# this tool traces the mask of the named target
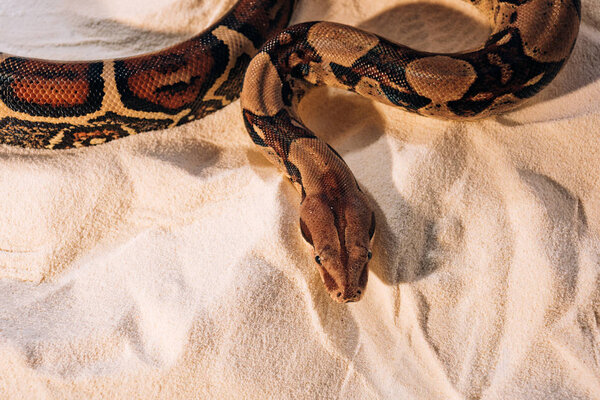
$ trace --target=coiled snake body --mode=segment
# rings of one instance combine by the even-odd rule
[[[335,151],[306,128],[294,110],[298,102],[310,87],[325,85],[347,89],[372,99],[424,115],[452,119],[480,118],[512,109],[541,90],[555,77],[571,53],[578,33],[581,12],[579,0],[469,0],[489,17],[492,27],[491,36],[480,49],[465,53],[436,54],[417,51],[353,27],[327,22],[308,22],[284,29],[291,16],[294,0],[240,0],[228,14],[200,35],[178,45],[156,53],[129,58],[94,62],[58,62],[21,58],[0,53],[0,143],[32,148],[61,149],[94,145],[140,132],[167,128],[198,119],[232,102],[240,93],[244,122],[253,141],[290,179],[301,194],[300,225],[303,237],[312,245],[319,272],[330,296],[338,302],[357,301],[365,292],[376,215],[345,162]]]

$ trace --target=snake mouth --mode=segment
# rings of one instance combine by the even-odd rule
[[[339,303],[346,303],[355,302],[359,301],[362,297],[364,292],[364,288],[349,287],[334,292],[330,292],[330,297],[335,301]]]
[[[357,290],[353,292],[351,291],[347,291],[341,292],[343,291],[338,291],[334,298],[333,294],[330,294],[331,296],[336,302],[341,303],[346,303],[355,302],[359,301],[362,297],[362,293],[363,293],[361,289],[357,289]],[[352,294],[347,294],[349,293],[354,293]]]

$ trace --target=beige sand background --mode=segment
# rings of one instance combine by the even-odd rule
[[[583,23],[574,54],[560,76],[530,104],[513,113],[475,123],[452,123],[417,116],[338,91],[320,90],[309,95],[300,109],[308,124],[343,155],[377,207],[378,230],[367,294],[358,304],[337,305],[328,299],[298,228],[298,194],[254,148],[244,130],[237,102],[205,119],[174,129],[146,134],[79,151],[36,152],[0,147],[0,399],[174,399],[290,399],[600,399],[600,2],[583,0]],[[0,50],[17,54],[58,59],[91,59],[127,55],[158,49],[191,36],[223,13],[234,0],[2,0],[0,7]],[[485,20],[459,1],[410,1],[300,0],[294,21],[325,19],[354,24],[425,50],[461,50],[481,43],[488,33]]]

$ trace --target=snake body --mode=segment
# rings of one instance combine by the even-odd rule
[[[312,246],[320,275],[330,296],[338,302],[357,301],[364,295],[375,227],[375,213],[347,165],[335,150],[315,136],[303,123],[296,112],[297,103],[312,87],[326,85],[349,90],[374,100],[424,115],[448,119],[470,119],[481,118],[513,109],[548,85],[568,59],[577,38],[581,16],[580,0],[467,0],[489,17],[492,31],[482,48],[463,53],[437,54],[418,51],[353,27],[329,22],[308,22],[285,28],[292,12],[294,0],[240,0],[226,16],[203,33],[179,45],[156,53],[123,59],[83,63],[55,62],[0,55],[0,142],[24,147],[57,149],[94,145],[139,132],[167,128],[200,118],[232,102],[240,92],[243,118],[251,139],[289,178],[301,194],[300,225],[302,236]]]
[[[141,132],[168,128],[201,118],[225,106],[239,97],[244,72],[251,58],[270,35],[286,26],[291,16],[293,0],[241,0],[219,21],[200,34],[184,42],[161,51],[134,57],[94,62],[60,62],[31,59],[0,54],[0,143],[32,148],[61,149],[94,145]]]

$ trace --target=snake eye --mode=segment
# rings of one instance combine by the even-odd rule
[[[315,260],[317,263],[317,264],[321,265],[321,259],[319,255],[317,255],[316,257],[315,255]]]
[[[367,256],[368,260],[371,260],[372,256],[372,252],[370,251],[369,250]]]

